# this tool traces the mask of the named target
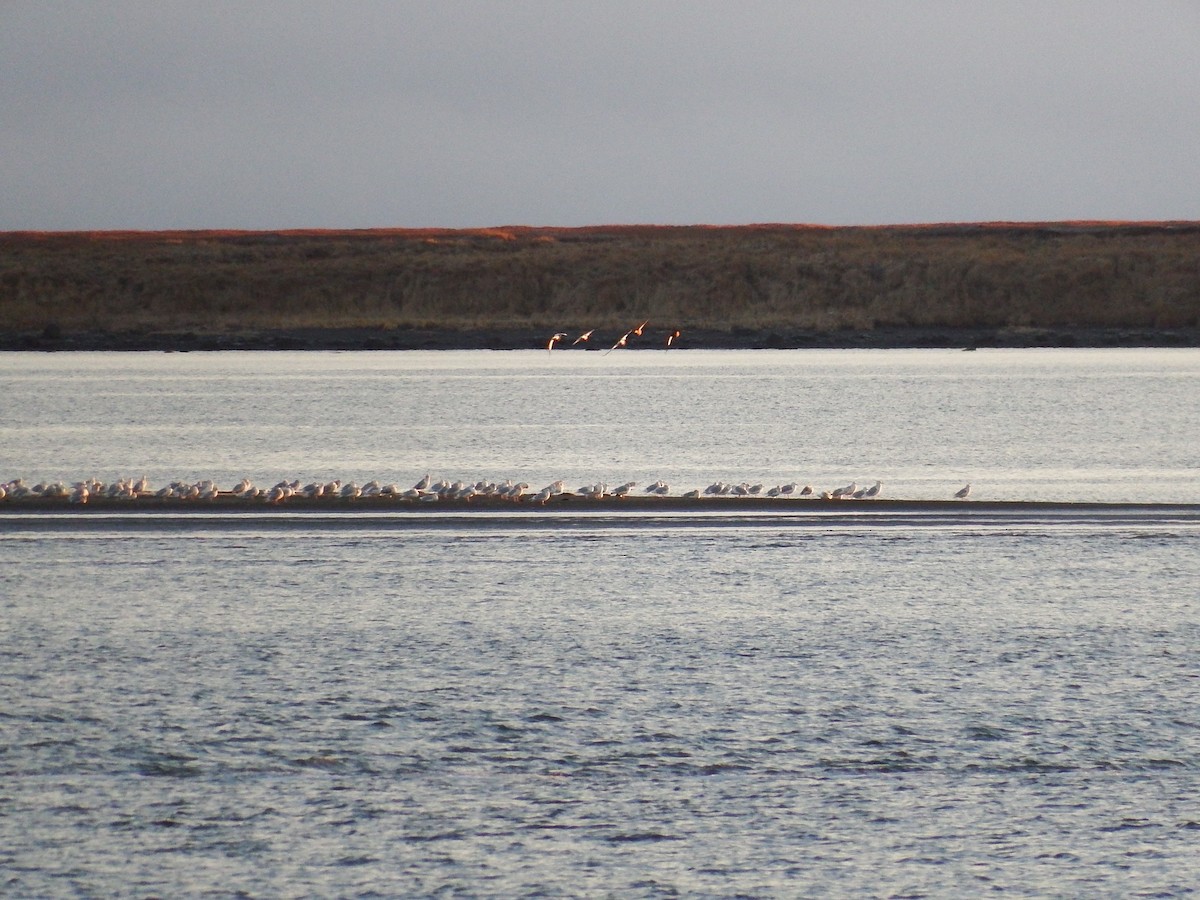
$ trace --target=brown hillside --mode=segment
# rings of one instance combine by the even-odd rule
[[[99,331],[190,331],[208,333],[287,328],[498,328],[619,327],[636,318],[693,329],[782,328],[818,331],[891,327],[1108,328],[1194,328],[1200,324],[1200,223],[998,223],[842,228],[788,225],[445,229],[0,233],[0,331],[54,328]]]

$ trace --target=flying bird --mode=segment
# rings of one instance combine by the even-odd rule
[[[573,346],[578,344],[582,342],[586,342],[589,340],[595,329],[591,329],[583,333],[578,337],[575,340],[572,345]]]
[[[642,323],[631,331],[631,333],[640,337],[643,333],[643,329],[645,328],[648,323],[648,320]]]
[[[607,355],[617,348],[626,346],[629,336],[634,332],[630,331],[622,335],[620,339],[606,351],[604,355]]]
[[[670,348],[675,340],[679,338],[681,334],[679,330],[675,330],[670,334],[666,337],[666,347]]]
[[[548,353],[552,350],[555,343],[564,339],[567,337],[567,333],[557,332],[549,340],[547,346]]]

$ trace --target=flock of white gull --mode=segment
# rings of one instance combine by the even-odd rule
[[[649,324],[648,320],[625,332],[616,342],[605,351],[605,355],[628,345],[631,337],[642,337],[646,328]],[[567,340],[571,336],[566,332],[556,332],[549,339],[546,346],[547,351],[553,351],[556,345]],[[588,343],[597,329],[590,329],[580,334],[569,346],[574,346]],[[682,334],[678,329],[665,333],[665,347],[669,349]]]
[[[28,485],[20,478],[0,484],[0,502],[63,500],[72,504],[85,504],[91,501],[215,501],[222,498],[276,505],[298,498],[308,500],[353,501],[369,498],[412,503],[462,503],[496,501],[545,505],[557,499],[580,499],[593,501],[624,498],[642,494],[652,497],[674,496],[682,500],[707,497],[774,498],[804,498],[824,500],[872,500],[881,496],[882,482],[862,487],[856,482],[831,490],[817,491],[812,485],[795,482],[767,487],[763,484],[715,482],[706,487],[672,495],[670,486],[661,479],[640,489],[638,482],[631,481],[612,487],[603,482],[585,485],[569,492],[561,479],[533,492],[526,482],[452,482],[427,475],[407,490],[394,483],[318,482],[281,481],[268,488],[255,486],[248,478],[229,489],[222,489],[210,479],[192,483],[177,481],[156,490],[144,476],[137,480],[123,478],[106,484],[94,478],[69,484],[61,481]],[[968,484],[953,495],[957,499],[967,499],[972,487]]]
[[[474,499],[546,505],[557,498],[593,500],[618,499],[633,496],[640,484],[632,481],[611,488],[604,482],[585,485],[568,492],[563,481],[556,481],[534,492],[526,482],[452,482],[428,475],[406,490],[394,483],[384,484],[374,480],[362,485],[338,480],[301,485],[300,481],[282,481],[269,488],[257,487],[248,479],[225,491],[210,479],[192,483],[177,481],[155,490],[144,477],[106,483],[94,478],[68,484],[61,481],[27,485],[20,477],[0,484],[0,502],[13,501],[64,500],[72,504],[87,504],[90,500],[117,501],[157,500],[164,501],[215,501],[221,497],[279,505],[297,497],[308,500],[351,501],[370,498],[418,503],[450,502],[467,504]],[[698,488],[675,495],[680,499],[698,499],[703,496],[718,497],[810,498],[816,500],[871,500],[880,497],[883,483],[877,480],[871,486],[861,486],[856,482],[830,490],[817,491],[811,484],[787,483],[768,488],[763,484],[714,482],[702,490]],[[649,322],[645,321],[624,333],[605,353],[627,346],[631,337],[641,337]],[[660,480],[641,489],[646,496],[671,497],[671,486]],[[570,334],[559,331],[550,337],[545,349],[551,351]],[[571,346],[589,342],[596,329],[578,334]],[[953,494],[956,499],[967,499],[972,489],[969,483]],[[665,346],[669,348],[681,335],[677,329],[666,334]]]

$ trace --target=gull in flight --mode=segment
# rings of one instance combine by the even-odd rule
[[[549,340],[547,347],[548,352],[552,351],[553,347],[555,343],[564,339],[567,337],[567,333],[557,332]]]
[[[595,329],[591,329],[583,333],[573,342],[572,346],[576,345],[582,342],[586,342],[589,340]]]
[[[957,499],[966,499],[970,495],[971,489],[971,484],[967,483],[964,487],[957,491],[953,496]]]
[[[626,346],[629,336],[634,332],[629,331],[622,335],[620,339],[606,351],[604,355],[607,355],[617,348]]]

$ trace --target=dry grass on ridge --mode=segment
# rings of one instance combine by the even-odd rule
[[[216,332],[307,327],[435,327],[449,329],[586,326],[617,329],[637,318],[695,328],[869,329],[882,326],[1035,328],[1070,326],[1180,328],[1200,326],[1200,223],[1065,223],[825,228],[803,226],[526,228],[462,230],[26,233],[0,234],[0,330],[40,329],[51,322],[65,329]]]

